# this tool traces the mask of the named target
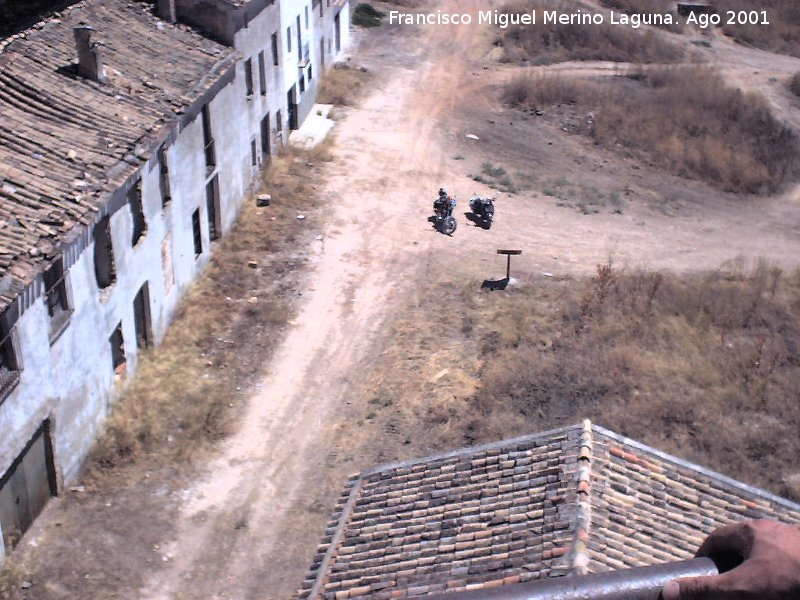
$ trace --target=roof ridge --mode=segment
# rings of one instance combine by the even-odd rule
[[[567,426],[563,426],[532,434],[528,434],[506,439],[474,446],[467,446],[454,450],[432,455],[419,457],[406,460],[382,464],[359,472],[360,477],[365,479],[370,476],[393,469],[410,467],[422,464],[427,464],[442,460],[466,456],[482,452],[500,449],[546,438],[555,435],[573,431],[584,426],[580,423]]]
[[[576,492],[575,536],[571,556],[571,566],[575,575],[587,575],[589,562],[588,545],[592,521],[592,509],[590,497],[593,455],[593,427],[591,421],[587,419],[582,421],[578,452],[576,460],[577,466],[575,480]]]

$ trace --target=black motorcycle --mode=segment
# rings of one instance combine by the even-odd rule
[[[451,235],[456,230],[457,224],[456,220],[453,215],[455,207],[455,200],[449,197],[438,197],[433,204],[434,215],[432,219],[437,230],[446,235]]]
[[[470,209],[474,217],[473,221],[485,229],[489,230],[492,224],[495,212],[494,202],[494,198],[485,198],[475,195],[470,198],[469,204]]]

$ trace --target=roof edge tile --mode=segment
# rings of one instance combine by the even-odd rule
[[[574,574],[583,575],[588,573],[589,560],[588,545],[591,532],[592,515],[591,496],[591,487],[593,452],[593,431],[591,421],[587,419],[582,422],[577,459],[577,468],[575,477],[576,493],[575,536],[571,556],[571,564]]]

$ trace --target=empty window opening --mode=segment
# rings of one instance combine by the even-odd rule
[[[201,115],[204,145],[205,162],[207,169],[207,173],[210,174],[214,170],[216,163],[214,144],[211,127],[211,119],[209,106],[205,105],[202,110]]]
[[[322,17],[323,17],[323,4],[322,0],[318,0],[319,2],[319,16]]]
[[[291,54],[292,48],[292,39],[291,26],[290,26],[288,27],[287,28],[286,34],[287,40],[287,52]]]
[[[50,498],[56,495],[57,488],[50,436],[50,422],[46,420],[0,480],[0,525],[6,550],[13,549],[44,507]]]
[[[259,82],[260,86],[260,92],[263,97],[267,94],[267,89],[266,74],[264,52],[260,51],[258,55]]]
[[[258,167],[258,161],[257,142],[254,137],[251,141],[251,167]]]
[[[219,193],[218,178],[216,175],[206,184],[206,200],[208,216],[209,236],[210,241],[218,239],[220,232],[220,202]]]
[[[260,128],[261,140],[262,162],[266,162],[269,161],[271,152],[270,135],[270,117],[268,113],[261,121]]]
[[[147,228],[143,207],[142,188],[142,183],[140,179],[128,192],[128,197],[131,209],[133,221],[132,241],[132,245],[136,245],[146,232]]]
[[[105,289],[114,283],[116,279],[116,274],[111,231],[109,216],[104,216],[96,225],[93,232],[94,244],[94,256],[96,280],[100,289]]]
[[[308,6],[306,6],[304,10],[305,10],[305,28],[308,29],[309,27],[309,13]]]
[[[340,14],[337,14],[334,19],[334,26],[335,46],[335,50],[337,54],[341,51],[341,27]]]
[[[49,318],[50,316],[50,339],[51,343],[55,341],[67,325],[71,313],[70,309],[66,283],[66,276],[63,269],[63,258],[59,257],[44,273],[45,292]]]
[[[202,243],[200,217],[200,212],[198,208],[192,215],[192,224],[195,258],[199,257],[203,252]]]
[[[124,340],[122,330],[122,323],[120,322],[114,330],[109,339],[112,359],[112,365],[115,381],[124,380],[126,373],[126,359],[124,347]]]
[[[247,58],[244,63],[245,78],[246,88],[246,94],[248,98],[252,97],[254,93],[254,86],[253,69],[252,58]]]
[[[19,380],[19,365],[16,359],[16,355],[13,342],[13,330],[7,330],[7,328],[0,326],[0,402],[12,390]]]
[[[325,40],[324,35],[320,40],[320,48],[319,46],[320,54],[320,65],[322,70],[324,71],[325,67]]]
[[[297,45],[298,53],[302,53],[302,36],[300,16],[299,13],[296,18]],[[298,60],[303,59],[299,55]]]
[[[310,63],[308,66],[308,80],[309,82],[312,81],[313,77],[312,65]]]
[[[272,33],[271,40],[272,56],[273,62],[273,66],[279,66],[279,57],[278,53],[279,45],[278,36],[278,32]]]
[[[149,284],[145,282],[135,297],[133,305],[134,311],[134,320],[137,344],[138,348],[143,349],[148,348],[152,346],[152,335],[150,305]]]
[[[166,206],[171,199],[171,193],[169,179],[169,173],[166,147],[162,145],[158,152],[159,180],[159,186],[162,203],[162,207]]]
[[[304,73],[304,69],[300,68],[299,71],[299,80],[298,78],[299,86],[299,91],[301,94],[305,92],[306,86],[305,78]]]

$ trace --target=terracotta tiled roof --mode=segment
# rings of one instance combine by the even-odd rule
[[[749,518],[765,517],[800,523],[800,506],[640,444],[588,423],[412,462],[381,467],[350,478],[298,597],[334,599],[365,597],[377,599],[423,596],[444,591],[483,589],[530,580],[647,565],[690,557],[705,535],[722,524]]]
[[[150,5],[122,0],[89,0],[75,5],[49,21],[0,43],[0,174],[0,312],[34,279],[48,258],[58,251],[58,247],[80,235],[82,227],[94,221],[99,208],[108,201],[109,194],[127,180],[146,160],[158,140],[164,136],[169,125],[219,79],[236,56],[231,49],[204,38],[185,27],[163,23],[152,14]],[[77,57],[72,27],[84,23],[95,28],[107,66],[109,82],[104,85],[76,77],[74,67]]]

